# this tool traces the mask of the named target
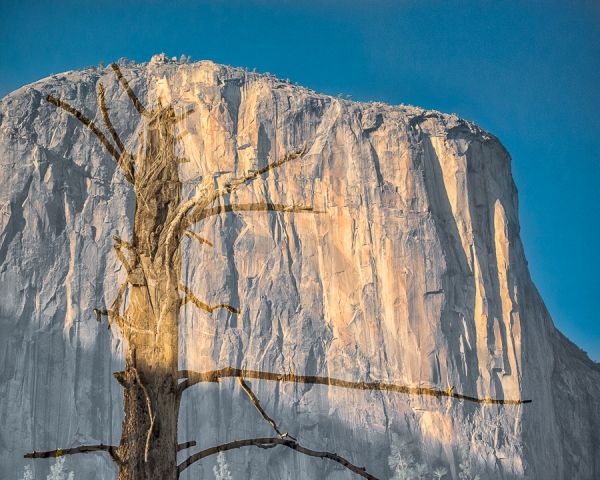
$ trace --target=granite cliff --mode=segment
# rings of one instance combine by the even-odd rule
[[[214,246],[203,245],[190,238],[182,244],[182,282],[211,305],[226,302],[241,309],[239,316],[223,309],[210,313],[185,305],[180,321],[180,368],[202,372],[227,367],[446,390],[481,399],[532,400],[526,405],[478,403],[458,399],[254,379],[251,383],[265,410],[304,445],[341,454],[380,478],[391,477],[388,459],[392,445],[408,445],[419,462],[447,468],[449,478],[458,479],[461,452],[468,450],[476,468],[489,478],[591,479],[600,477],[600,367],[557,331],[529,275],[519,233],[517,191],[511,175],[509,155],[495,136],[457,117],[414,107],[355,102],[329,97],[276,78],[208,62],[181,64],[157,56],[150,63],[120,67],[139,97],[148,103],[169,102],[179,111],[195,108],[182,127],[189,133],[179,145],[184,200],[200,183],[221,185],[236,174],[256,170],[307,142],[307,154],[236,192],[236,201],[307,204],[324,213],[308,215],[266,212],[235,212],[210,218],[194,230]],[[95,86],[102,81],[113,122],[130,150],[137,150],[144,124],[109,70],[93,68],[54,76],[17,90],[0,101],[0,451],[0,479],[20,479],[27,464],[38,478],[46,478],[53,460],[23,460],[24,453],[87,444],[116,444],[121,432],[123,392],[112,373],[123,369],[124,347],[118,330],[96,322],[93,310],[110,304],[127,275],[113,253],[113,235],[127,237],[132,228],[132,191],[118,168],[86,127],[45,100],[51,94],[75,106],[91,119],[99,117]],[[232,378],[190,387],[181,407],[179,441],[197,440],[197,450],[237,439],[268,435],[270,430]],[[250,448],[227,452],[227,462],[234,478],[350,479],[356,476],[330,461],[306,457],[279,447],[266,450]],[[69,455],[64,465],[80,479],[115,478],[115,468],[104,454]],[[186,469],[181,478],[213,478],[214,457]]]

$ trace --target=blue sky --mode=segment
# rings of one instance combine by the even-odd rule
[[[191,55],[193,60],[209,59],[221,63],[267,71],[329,95],[352,94],[354,100],[416,105],[458,115],[476,123],[498,136],[513,157],[513,173],[519,191],[521,234],[533,278],[559,330],[600,362],[600,310],[596,296],[600,291],[600,213],[600,4],[596,1],[436,1],[432,0],[294,1],[114,1],[17,2],[0,0],[0,96],[54,73],[81,68],[126,57],[141,62],[162,51],[170,56]]]

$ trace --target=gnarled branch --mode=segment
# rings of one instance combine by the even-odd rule
[[[317,451],[306,448],[291,439],[273,438],[257,438],[251,439],[240,440],[212,447],[192,455],[178,466],[178,475],[192,464],[202,459],[217,453],[248,446],[256,446],[262,448],[271,448],[277,445],[282,445],[309,456],[320,458],[327,458],[337,462],[359,475],[370,480],[378,480],[376,477],[368,473],[365,468],[356,466],[346,459],[334,453]]]
[[[151,118],[151,113],[147,111],[143,104],[139,100],[133,91],[125,78],[122,74],[118,65],[114,63],[110,65],[116,77],[119,81],[136,109],[142,115],[147,118]]]
[[[261,406],[258,399],[247,384],[244,381],[242,377],[238,377],[238,381],[243,389],[255,406],[261,415],[273,428],[279,437],[279,438],[283,438],[287,437],[297,442],[297,440],[286,432],[282,434],[274,420],[269,417]]]
[[[216,309],[223,308],[234,314],[241,314],[241,311],[236,309],[228,304],[221,304],[214,307],[211,307],[198,299],[189,288],[182,284],[180,284],[179,287],[186,295],[181,301],[180,305],[182,306],[189,302],[193,303],[197,307],[211,313]]]
[[[219,378],[238,377],[251,378],[274,381],[281,381],[308,384],[319,384],[351,389],[377,391],[384,391],[414,395],[441,397],[448,397],[481,404],[499,404],[518,405],[531,403],[531,400],[511,400],[473,397],[456,393],[452,389],[444,390],[438,390],[430,388],[404,386],[380,382],[352,382],[329,377],[295,375],[294,373],[281,374],[228,367],[219,370],[200,373],[188,370],[179,371],[179,379],[186,379],[178,385],[181,391],[195,384],[203,382],[216,382]]]
[[[85,445],[74,448],[66,449],[58,449],[50,451],[26,453],[23,458],[30,458],[34,459],[39,458],[51,458],[82,453],[87,453],[99,451],[104,451],[108,453],[113,461],[118,465],[122,464],[117,452],[119,447],[101,444],[100,444],[98,445],[93,445],[87,446]]]

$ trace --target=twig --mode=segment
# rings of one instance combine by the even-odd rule
[[[80,446],[75,448],[65,449],[58,449],[50,451],[26,453],[23,458],[29,458],[33,459],[42,458],[51,458],[82,453],[87,453],[99,451],[104,451],[108,453],[113,461],[118,465],[121,465],[121,461],[117,453],[118,447],[109,445],[99,444],[100,445]]]
[[[456,393],[452,389],[446,390],[438,390],[429,388],[405,386],[380,382],[352,382],[329,377],[311,376],[304,376],[291,373],[283,374],[226,367],[220,370],[205,372],[196,372],[188,370],[179,371],[179,378],[185,380],[179,384],[180,391],[201,382],[216,382],[219,378],[240,377],[308,384],[319,384],[351,389],[378,391],[386,391],[406,394],[438,397],[448,397],[481,404],[498,404],[519,405],[529,403],[533,400],[511,400],[473,397]]]
[[[242,377],[237,377],[240,384],[242,388],[250,398],[254,405],[261,415],[273,428],[279,437],[279,438],[283,438],[287,437],[297,442],[297,440],[286,432],[282,434],[274,420],[269,417],[261,406],[258,399],[247,384],[244,381]]]
[[[96,315],[96,318],[97,322],[101,322],[101,316],[104,315],[108,316],[109,314],[110,313],[106,310],[104,310],[102,311],[96,308],[93,309],[93,310]],[[110,322],[109,324],[109,329],[110,327]]]
[[[227,304],[220,304],[216,306],[211,307],[198,299],[186,285],[180,284],[179,288],[186,293],[185,297],[181,299],[180,304],[182,306],[189,302],[193,303],[197,307],[211,313],[216,309],[223,308],[234,314],[241,314],[241,311]]]
[[[196,446],[196,441],[190,441],[178,445],[177,447],[177,451],[179,452],[192,447]]]
[[[276,438],[256,438],[252,439],[240,440],[209,448],[192,455],[178,466],[178,474],[197,461],[217,453],[248,446],[256,446],[262,448],[271,448],[276,445],[282,445],[309,456],[320,458],[327,458],[335,461],[361,476],[370,480],[378,480],[376,477],[366,472],[366,468],[357,467],[346,459],[334,453],[317,451],[306,448],[300,445],[295,441],[286,439]]]

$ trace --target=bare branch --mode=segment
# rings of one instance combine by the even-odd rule
[[[241,311],[236,309],[228,304],[222,304],[212,307],[202,302],[196,298],[189,288],[182,284],[178,285],[182,291],[186,293],[186,297],[181,299],[181,306],[185,305],[186,303],[191,302],[199,308],[211,313],[216,309],[223,308],[234,314],[241,314]]]
[[[117,242],[120,246],[129,250],[133,252],[137,252],[134,246],[130,243],[124,240],[117,236],[113,236],[113,240]]]
[[[206,244],[212,247],[214,246],[213,243],[212,243],[193,232],[189,230],[184,231],[185,236],[186,235],[197,240],[198,242],[202,244]]]
[[[429,388],[405,386],[380,382],[352,382],[328,377],[296,375],[292,373],[282,374],[226,367],[222,369],[203,373],[185,370],[179,372],[179,379],[187,379],[179,384],[180,391],[198,383],[207,382],[215,382],[222,378],[238,377],[251,378],[274,381],[281,381],[308,384],[319,384],[351,389],[375,391],[386,391],[414,395],[441,397],[448,397],[481,404],[502,404],[517,405],[531,403],[531,400],[513,400],[480,398],[454,393],[453,388],[446,390],[438,390]]]
[[[118,162],[119,153],[102,132],[98,128],[95,123],[86,117],[80,112],[72,107],[68,104],[56,98],[52,95],[50,95],[45,99],[49,102],[71,114],[91,130],[98,138],[114,160]]]
[[[175,145],[189,134],[190,133],[186,130],[183,130],[182,132],[178,134],[174,141]]]
[[[117,256],[123,265],[128,274],[132,274],[132,268],[127,260],[124,255],[119,244],[113,246],[116,253]]]
[[[109,108],[107,108],[104,101],[105,92],[103,84],[99,84],[98,91],[98,103],[104,123],[119,151],[119,157],[117,161],[127,180],[133,185],[135,181],[135,171],[133,167],[132,159],[131,155],[127,152],[114,127],[109,117],[108,112]]]
[[[39,458],[51,458],[82,453],[87,453],[99,451],[104,451],[108,453],[113,461],[118,465],[122,464],[117,452],[119,447],[100,444],[101,445],[80,446],[75,448],[65,449],[58,449],[50,451],[38,452],[35,451],[24,455],[24,458],[30,458],[34,459]]]
[[[193,108],[187,111],[182,114],[175,117],[175,122],[179,122],[185,119],[193,113],[194,113],[195,109]]]
[[[346,459],[334,453],[326,452],[320,452],[303,447],[296,442],[292,440],[277,438],[257,438],[253,439],[240,440],[209,448],[192,455],[178,466],[178,474],[194,463],[202,459],[217,453],[248,446],[256,446],[262,448],[271,448],[276,445],[282,445],[309,456],[320,458],[327,458],[337,462],[359,475],[370,480],[378,480],[376,477],[366,472],[366,468],[357,467]]]
[[[275,422],[275,421],[271,419],[260,405],[260,403],[258,399],[247,384],[244,381],[242,377],[238,377],[238,380],[242,388],[250,398],[253,403],[261,415],[273,428],[279,437],[279,438],[283,438],[287,437],[297,442],[297,440],[286,432],[282,434]]]
[[[116,77],[119,81],[136,109],[142,115],[147,118],[151,118],[151,115],[142,104],[137,97],[122,74],[118,65],[114,63],[110,65]]]
[[[104,315],[108,316],[109,314],[110,313],[106,310],[104,310],[102,311],[96,308],[93,309],[95,310],[93,310],[96,315],[96,318],[97,322],[101,322],[101,316]]]
[[[109,117],[108,112],[109,108],[106,107],[105,102],[105,90],[103,84],[99,84],[97,96],[98,96],[98,102],[101,112],[104,123],[117,147],[121,154],[125,149],[125,148],[118,135]]]
[[[292,160],[300,158],[304,155],[307,149],[306,142],[303,149],[294,153],[287,155],[276,161],[258,170],[249,173],[237,179],[232,180],[220,188],[215,190],[205,197],[198,199],[200,201],[192,201],[191,206],[189,201],[182,205],[182,214],[188,216],[185,226],[185,229],[198,221],[194,217],[201,217],[203,210],[219,198],[225,195],[230,194],[240,186],[270,171],[279,167]]]
[[[288,213],[305,213],[320,214],[326,212],[322,211],[314,210],[312,206],[305,206],[304,204],[292,205],[276,204],[266,203],[261,203],[236,204],[224,205],[220,205],[209,209],[205,209],[196,217],[192,217],[191,215],[188,217],[190,224],[197,223],[211,216],[223,213],[243,211],[268,211]]]
[[[152,405],[148,390],[142,382],[139,375],[138,371],[135,367],[131,367],[135,375],[136,380],[138,384],[142,389],[145,395],[146,400],[149,413],[150,422],[150,426],[147,433],[146,443],[145,450],[145,454],[144,458],[146,463],[148,462],[148,457],[150,440],[152,432],[154,427],[154,423],[156,418],[156,413],[153,414]]]
[[[49,102],[71,114],[90,129],[97,137],[108,152],[122,169],[128,182],[134,184],[133,173],[133,167],[129,159],[130,157],[124,151],[123,155],[111,144],[96,124],[80,112],[72,107],[68,104],[56,98],[52,95],[50,95],[45,99]]]
[[[196,441],[190,441],[178,445],[177,450],[179,452],[192,447],[196,446]]]
[[[111,327],[113,321],[116,321],[119,326],[123,328],[125,323],[123,319],[120,314],[121,307],[123,300],[123,296],[128,285],[128,281],[125,281],[121,286],[116,297],[111,306],[111,310],[108,310],[109,318],[109,330]]]

